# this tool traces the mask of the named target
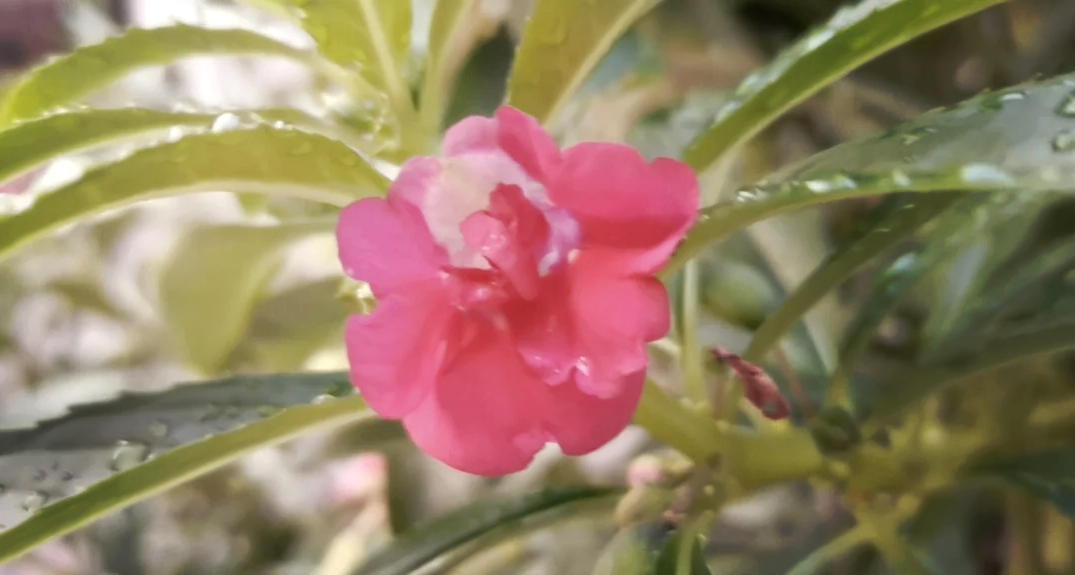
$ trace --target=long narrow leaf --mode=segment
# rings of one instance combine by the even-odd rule
[[[556,113],[581,84],[620,35],[641,16],[657,4],[658,0],[536,0],[516,54],[508,84],[507,103],[531,115],[543,123],[551,122]]]
[[[244,54],[264,54],[310,63],[315,55],[249,31],[221,29],[207,29],[183,25],[150,29],[132,28],[122,35],[95,45],[85,47],[51,61],[30,71],[16,82],[7,93],[0,108],[0,126],[18,119],[32,118],[52,109],[69,104],[109,84],[138,68],[166,64],[183,57],[213,55]]]
[[[259,126],[220,133],[207,133],[188,136],[174,142],[138,151],[122,160],[93,169],[78,181],[43,195],[24,211],[0,219],[0,257],[38,236],[65,224],[97,214],[105,210],[156,197],[208,191],[254,192],[303,198],[342,206],[361,198],[383,193],[388,181],[345,144],[324,137],[293,130]]]
[[[693,142],[683,158],[701,172],[726,151],[761,131],[779,115],[869,60],[901,44],[950,22],[999,3],[1004,0],[863,0],[856,5],[841,9],[828,23],[812,31],[768,65],[743,81],[732,98],[718,113],[715,123]]]

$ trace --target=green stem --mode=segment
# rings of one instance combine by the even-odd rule
[[[868,542],[872,533],[862,525],[857,526],[833,539],[807,556],[796,564],[786,575],[812,575],[828,563],[846,554],[855,548]]]
[[[715,422],[690,410],[668,395],[654,383],[646,380],[640,402],[634,416],[634,423],[645,429],[656,438],[699,463],[706,463],[719,452],[721,433]]]
[[[709,412],[710,402],[704,379],[704,360],[697,340],[698,330],[699,277],[698,263],[695,259],[685,265],[683,280],[683,341],[681,357],[681,367],[683,375],[685,395],[702,411]]]

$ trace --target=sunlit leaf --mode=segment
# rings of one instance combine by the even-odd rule
[[[411,529],[385,548],[372,556],[352,575],[406,575],[472,541],[522,522],[537,526],[577,516],[586,512],[596,505],[605,508],[616,501],[622,492],[617,489],[581,486],[577,487],[551,487],[542,491],[508,499],[478,501]]]
[[[551,121],[559,109],[579,87],[616,40],[622,34],[642,15],[657,4],[659,0],[536,0],[516,54],[508,86],[507,103],[545,123]]]
[[[411,97],[403,75],[410,54],[411,2],[394,0],[324,0],[313,2],[306,0],[260,0],[260,3],[270,2],[297,10],[303,28],[313,38],[324,57],[348,69],[356,71],[374,88],[385,91],[397,106],[410,106]]]
[[[915,192],[1013,190],[1028,194],[1045,191],[1073,191],[1075,179],[1075,76],[1067,76],[995,93],[982,95],[949,109],[933,112],[881,134],[837,146],[778,172],[755,185],[742,188],[731,201],[717,204],[703,210],[698,223],[682,244],[664,273],[670,273],[708,246],[735,231],[776,214],[826,202],[903,191]]]
[[[746,78],[737,89],[733,98],[721,108],[713,125],[695,140],[684,155],[684,159],[697,170],[702,171],[728,150],[759,132],[779,115],[869,60],[911,39],[950,22],[999,3],[1004,0],[864,0],[855,5],[842,8],[824,25],[812,31],[781,54],[769,65]]]
[[[249,31],[222,29],[206,29],[183,25],[150,29],[131,28],[121,36],[110,38],[99,44],[84,47],[48,62],[30,71],[18,80],[7,93],[0,109],[0,125],[24,118],[30,118],[80,99],[139,68],[167,64],[177,59],[192,56],[246,54],[262,54],[288,58],[311,64],[315,55]]]
[[[477,12],[480,2],[476,0],[437,0],[431,20],[428,42],[428,52],[421,94],[421,112],[427,126],[438,129],[449,100],[448,96],[455,76],[462,67],[477,37],[481,33],[479,21],[481,17]]]
[[[145,132],[156,131],[175,126],[210,127],[221,114],[173,113],[137,108],[117,109],[83,109],[48,115],[19,122],[0,130],[0,148],[5,152],[0,158],[0,182],[57,156],[95,145]],[[283,121],[289,124],[311,124],[315,120],[295,110],[274,109],[242,113],[270,121]]]
[[[332,399],[349,395],[351,388],[345,373],[245,376],[210,383],[188,384],[158,393],[125,395],[111,401],[74,408],[68,415],[40,423],[35,429],[0,431],[0,482],[6,488],[0,496],[0,516],[8,529],[0,534],[0,561],[7,560],[50,538],[65,534],[108,512],[136,502],[223,465],[252,450],[273,445],[310,430],[366,417],[376,425],[359,398]]]
[[[255,226],[241,225],[209,226],[187,231],[173,250],[161,273],[159,303],[162,315],[181,351],[181,356],[193,367],[208,375],[219,371],[247,328],[254,306],[281,259],[284,248],[313,234],[331,233],[335,226],[335,218],[318,220],[288,222],[275,226]]]
[[[768,351],[803,317],[808,310],[874,257],[888,250],[954,203],[961,195],[940,193],[928,196],[894,196],[864,221],[854,235],[849,238],[805,279],[757,329],[743,358],[756,363],[763,360]]]
[[[1014,458],[977,468],[975,472],[999,476],[1035,496],[1047,502],[1069,518],[1075,519],[1075,450],[1068,448],[1029,453]]]
[[[342,206],[361,198],[382,193],[388,182],[350,148],[338,141],[298,131],[260,126],[219,133],[195,134],[170,143],[137,151],[125,159],[90,170],[80,180],[43,195],[24,211],[0,219],[0,257],[38,236],[66,224],[115,208],[150,198],[209,191],[253,192],[301,198]]]

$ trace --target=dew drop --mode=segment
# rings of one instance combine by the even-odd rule
[[[74,479],[74,474],[68,471],[66,471],[61,473],[61,480],[66,482]]]
[[[318,405],[330,402],[337,398],[329,394],[322,394],[315,397],[311,400],[311,404]]]
[[[22,508],[27,512],[32,513],[37,511],[43,507],[48,501],[49,497],[47,493],[39,491],[35,491],[28,494],[24,499],[22,503]]]
[[[213,122],[210,130],[215,133],[219,133],[237,129],[240,125],[240,120],[239,116],[231,112],[227,112],[217,117]]]
[[[909,187],[912,183],[911,179],[906,173],[898,169],[896,169],[891,171],[891,177],[893,184],[899,187]]]
[[[1075,93],[1071,93],[1064,98],[1056,109],[1056,113],[1062,116],[1075,118]]]
[[[1057,152],[1067,152],[1075,149],[1075,131],[1069,129],[1059,131],[1053,138],[1051,142],[1052,149]]]
[[[151,436],[157,439],[162,439],[166,437],[168,433],[169,429],[165,423],[161,421],[153,422],[149,427],[149,432]]]
[[[123,471],[131,468],[145,461],[149,453],[149,449],[147,445],[137,442],[121,440],[116,443],[113,450],[110,467],[114,471]]]
[[[38,469],[33,476],[33,480],[36,482],[40,482],[45,480],[47,476],[47,472],[43,469]]]
[[[269,417],[274,415],[278,413],[283,410],[278,406],[265,404],[267,405],[258,406],[257,411],[258,415],[262,417]]]
[[[960,176],[962,180],[968,183],[1009,185],[1013,183],[1012,178],[1006,172],[995,166],[979,163],[973,163],[963,166],[960,170]]]

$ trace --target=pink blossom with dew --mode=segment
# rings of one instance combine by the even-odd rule
[[[386,198],[363,199],[342,210],[337,229],[340,259],[348,276],[368,283],[379,304],[371,314],[351,316],[345,329],[351,380],[373,410],[384,418],[401,420],[411,439],[426,453],[457,470],[489,476],[521,471],[547,442],[555,442],[566,455],[583,455],[604,445],[628,425],[640,397],[647,362],[645,344],[663,336],[670,326],[665,287],[654,277],[695,220],[698,200],[697,179],[686,165],[666,158],[648,162],[630,146],[588,142],[561,150],[532,117],[502,106],[493,118],[467,117],[450,128],[444,138],[441,157],[415,157],[404,163]]]

